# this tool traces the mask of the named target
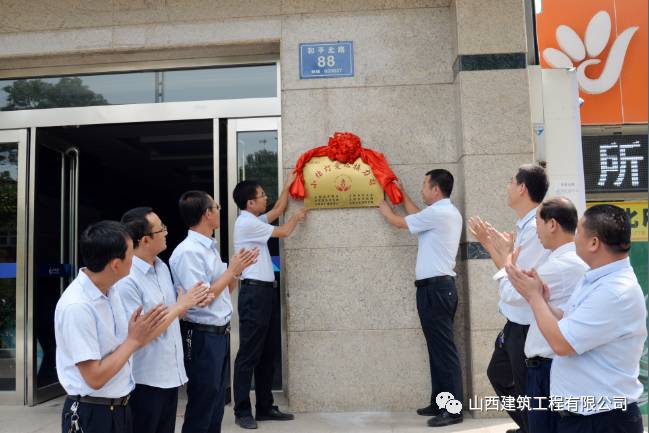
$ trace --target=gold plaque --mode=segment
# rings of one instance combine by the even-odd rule
[[[309,162],[305,164],[303,171],[305,190],[304,207],[309,208],[338,208],[377,207],[384,199],[384,192],[371,170],[370,166],[365,164],[360,157],[353,163],[343,164],[337,161],[332,161],[327,157],[312,157]]]

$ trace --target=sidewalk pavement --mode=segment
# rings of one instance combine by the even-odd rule
[[[426,426],[426,417],[419,416],[414,413],[374,412],[345,412],[343,413],[314,413],[296,414],[296,420],[287,422],[260,422],[258,432],[263,433],[429,433],[437,432],[444,433],[458,432],[469,433],[502,433],[516,426],[508,418],[490,419],[474,419],[466,415],[463,423],[443,428],[431,428]],[[63,402],[63,397],[33,407],[19,406],[0,406],[0,433],[61,433],[61,409]],[[225,409],[225,414],[222,431],[230,433],[243,433],[243,429],[235,425],[232,406],[228,405]],[[180,400],[177,418],[176,432],[180,433],[186,400]]]

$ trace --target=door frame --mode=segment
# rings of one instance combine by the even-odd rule
[[[18,160],[16,234],[16,315],[15,319],[16,333],[15,366],[16,386],[14,391],[0,391],[0,404],[24,404],[26,383],[25,376],[25,358],[26,354],[25,347],[25,298],[26,260],[25,253],[27,249],[28,235],[25,229],[27,222],[26,196],[27,192],[27,157],[29,133],[28,129],[20,129],[6,130],[2,129],[0,133],[0,142],[18,144]]]
[[[77,273],[78,257],[78,204],[79,152],[74,146],[66,150],[51,149],[61,155],[61,222],[64,226],[61,230],[59,263],[71,262],[72,268],[70,279],[74,279]],[[35,306],[34,292],[33,288],[36,269],[34,265],[34,236],[29,236],[28,248],[27,275],[27,290],[25,356],[26,402],[31,406],[47,401],[60,395],[64,392],[59,382],[47,385],[37,390],[37,352],[34,346],[35,336],[34,322]],[[29,216],[28,220],[29,228],[28,234],[33,234],[35,229],[36,159],[37,152],[36,148],[37,128],[31,128],[29,154],[29,172],[35,174],[29,177]],[[66,164],[68,153],[72,148],[76,154],[71,160],[70,165]],[[67,230],[67,246],[70,255],[69,259],[64,259],[66,230]],[[67,286],[65,281],[60,280],[60,294]],[[66,212],[65,206],[66,202],[69,207]],[[63,199],[67,195],[67,200]]]
[[[227,166],[229,191],[238,183],[237,138],[237,132],[266,131],[277,130],[278,146],[278,192],[282,191],[284,180],[282,144],[281,116],[260,118],[251,117],[236,119],[228,119],[227,134]],[[286,276],[284,262],[284,240],[279,238],[280,267],[282,277],[280,281],[280,302],[282,378],[282,390],[273,390],[274,397],[285,400],[287,387],[288,366],[286,311]],[[231,381],[233,381],[235,360],[239,347],[239,316],[233,314],[231,321],[230,346]],[[229,243],[228,248],[229,256],[234,255],[234,223],[240,212],[231,194],[227,197],[228,205],[228,219],[229,223],[228,238]],[[238,290],[231,295],[233,307],[233,311],[237,311],[238,299]],[[284,217],[280,215],[279,224],[283,223]]]
[[[25,306],[25,300],[33,300],[33,276],[34,269],[33,256],[34,240],[30,234],[34,231],[36,143],[36,136],[38,127],[85,125],[207,119],[213,119],[214,181],[213,197],[218,201],[220,188],[219,171],[219,119],[277,117],[281,116],[281,104],[279,94],[280,71],[278,62],[278,97],[224,100],[177,102],[106,106],[78,107],[0,112],[0,130],[21,128],[26,138],[21,142],[23,150],[19,154],[22,170],[19,176],[18,211],[18,236],[21,246],[18,253],[17,282],[17,317],[20,313],[21,333],[17,338],[17,386],[20,390],[15,393],[19,397],[5,398],[0,392],[0,403],[27,404],[32,405],[36,404],[34,375],[36,359],[32,356],[34,335],[33,322],[33,302],[29,302]]]

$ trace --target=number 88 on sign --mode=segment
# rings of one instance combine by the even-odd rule
[[[319,78],[354,77],[353,44],[350,40],[342,42],[322,43],[304,43],[300,44],[300,79]]]

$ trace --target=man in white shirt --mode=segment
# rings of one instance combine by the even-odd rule
[[[538,265],[536,271],[546,283],[546,299],[554,308],[563,308],[578,282],[589,268],[576,254],[574,236],[578,221],[577,211],[572,202],[566,198],[558,197],[546,200],[538,207],[536,217],[536,231],[543,247],[551,251],[547,259]],[[530,398],[531,406],[528,417],[530,433],[556,433],[559,416],[556,412],[549,410],[550,388],[550,370],[555,354],[541,333],[534,318],[531,323],[525,344],[525,351],[527,371],[527,391],[526,396]],[[522,304],[528,302],[517,293]],[[513,255],[518,255],[520,250],[516,250]],[[514,261],[511,257],[507,263]]]
[[[170,267],[175,284],[183,288],[191,287],[200,282],[207,283],[213,299],[205,308],[193,307],[187,312],[181,325],[185,347],[185,367],[188,375],[187,402],[182,433],[220,433],[224,411],[225,395],[228,378],[226,373],[229,351],[229,324],[232,311],[230,292],[236,288],[236,280],[244,269],[254,263],[258,255],[258,250],[241,250],[231,257],[229,266],[222,262],[213,233],[220,225],[220,206],[206,191],[196,191],[183,192],[179,200],[179,211],[184,222],[189,228],[187,236],[174,250],[170,258]]]
[[[514,242],[514,247],[520,247],[519,264],[527,269],[534,268],[548,256],[550,252],[541,245],[536,232],[536,207],[543,201],[549,185],[545,170],[537,165],[525,164],[519,168],[516,174],[512,176],[507,186],[508,206],[515,211],[519,219],[516,223],[516,236],[498,232],[478,217],[474,217],[469,220],[469,229],[491,256],[493,262],[499,270],[494,276],[499,285],[499,310],[508,320],[496,340],[493,354],[487,369],[487,375],[498,396],[517,399],[525,395],[527,378],[524,348],[527,332],[533,316],[529,305],[521,301],[520,297],[508,281],[504,268],[507,256],[497,250],[490,236],[494,233],[498,236],[507,237]],[[529,433],[527,410],[509,410],[508,413],[519,427],[506,433]]]
[[[445,409],[439,410],[436,404],[436,396],[442,392],[450,392],[454,398],[460,401],[464,399],[462,380],[459,358],[453,335],[453,322],[457,308],[458,302],[454,268],[462,229],[462,217],[450,200],[454,181],[452,174],[446,170],[438,169],[426,173],[422,186],[421,195],[426,207],[421,211],[404,191],[404,208],[408,216],[404,217],[396,214],[385,201],[380,205],[379,210],[389,223],[398,228],[407,229],[418,238],[418,249],[415,274],[417,308],[428,351],[431,379],[431,392],[429,406],[416,410],[419,415],[434,417],[427,421],[429,426],[439,427],[462,422],[463,418],[462,414],[450,413]]]
[[[268,247],[268,242],[271,237],[278,238],[288,237],[306,214],[307,208],[298,209],[283,225],[277,226],[272,225],[284,212],[288,204],[288,190],[295,177],[294,172],[288,179],[273,208],[267,212],[268,197],[260,184],[252,180],[245,180],[237,184],[233,192],[233,198],[241,212],[234,224],[234,248],[257,248],[260,252],[258,262],[243,271],[238,298],[239,328],[239,349],[235,360],[233,386],[235,420],[236,424],[245,429],[257,429],[257,421],[271,420],[280,421],[292,420],[295,416],[280,411],[273,403],[272,388],[275,360],[279,344],[275,331],[280,325],[279,296],[271,257]],[[254,373],[255,382],[256,410],[253,419],[250,398],[251,381]]]
[[[164,322],[167,312],[163,305],[156,305],[143,315],[141,306],[135,309],[129,319],[125,314],[120,296],[112,286],[129,273],[133,253],[132,240],[122,224],[112,221],[102,221],[88,227],[82,234],[80,240],[81,256],[86,267],[79,270],[78,275],[63,293],[56,306],[54,321],[56,344],[56,364],[59,381],[68,395],[63,406],[62,419],[62,432],[132,433],[131,410],[128,396],[135,386],[132,375],[131,356],[160,333],[160,325]]]
[[[138,207],[128,211],[122,216],[121,221],[133,239],[134,249],[133,261],[129,275],[118,282],[114,287],[120,295],[127,317],[141,305],[147,310],[159,304],[168,306],[168,313],[162,326],[163,332],[145,347],[137,351],[133,357],[133,375],[136,385],[131,397],[130,403],[132,410],[134,431],[140,433],[174,433],[175,427],[179,387],[187,382],[184,361],[182,341],[178,318],[186,313],[189,308],[212,301],[207,285],[200,281],[186,292],[179,289],[177,299],[169,268],[157,255],[166,249],[167,228],[151,207]]]
[[[628,216],[623,209],[612,205],[596,205],[587,210],[579,222],[575,239],[577,253],[590,268],[574,290],[564,309],[554,308],[543,296],[544,282],[538,273],[525,271],[510,262],[506,268],[511,282],[530,304],[541,332],[557,357],[553,361],[550,382],[550,394],[553,398],[553,406],[561,416],[558,425],[558,433],[639,433],[643,432],[642,419],[637,403],[644,389],[638,378],[639,364],[647,334],[646,323],[647,313],[643,294],[629,261],[628,252],[631,246],[631,229]]]

